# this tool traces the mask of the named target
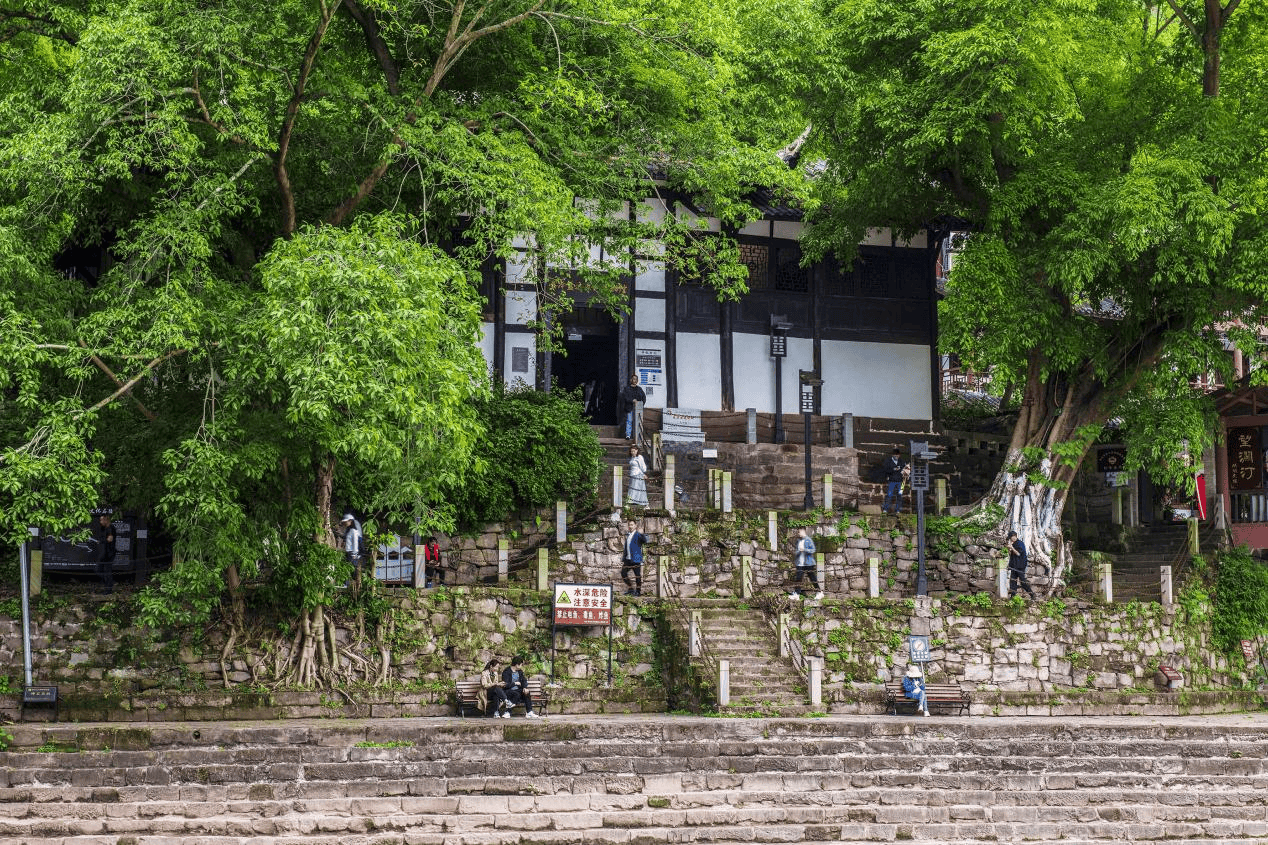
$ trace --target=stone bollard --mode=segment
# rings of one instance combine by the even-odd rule
[[[689,629],[689,657],[699,657],[701,653],[700,641],[701,637],[702,611],[698,610],[692,610],[690,614]]]
[[[822,706],[823,658],[819,657],[809,657],[809,704],[814,707]]]
[[[1114,525],[1123,525],[1123,488],[1114,488],[1111,499],[1111,523]]]
[[[729,660],[720,660],[718,664],[718,706],[729,706],[730,701],[729,680]]]
[[[658,560],[656,580],[656,594],[658,598],[668,598],[670,594],[669,583],[669,569],[672,559],[662,555]]]
[[[722,473],[722,500],[721,505],[723,513],[731,513],[733,509],[732,502],[732,473],[729,471]]]
[[[624,466],[617,465],[613,467],[613,490],[612,507],[620,509],[623,505],[623,482]]]
[[[790,656],[790,650],[789,646],[790,638],[790,614],[786,612],[779,613],[778,623],[779,657],[786,658]]]
[[[507,584],[509,575],[509,541],[504,537],[499,537],[498,542],[498,584]]]
[[[997,563],[997,584],[998,598],[1003,599],[1008,598],[1009,584],[1009,576],[1007,562],[1000,559]]]
[[[825,554],[821,552],[815,554],[816,566],[816,577],[820,586],[819,590],[825,592],[827,587],[826,580],[826,571]]]
[[[757,412],[755,408],[746,408],[746,415],[747,419],[746,426],[746,444],[752,445],[757,443]]]
[[[1160,566],[1160,581],[1161,603],[1167,609],[1173,605],[1172,572],[1172,566]]]
[[[546,593],[549,589],[549,572],[548,549],[539,547],[537,555],[537,591]]]
[[[823,506],[825,510],[831,511],[833,507],[833,478],[831,473],[826,473],[823,477]]]
[[[557,543],[562,543],[566,541],[567,537],[567,502],[563,501],[557,501],[556,506],[556,525],[555,538]]]
[[[844,413],[842,417],[843,446],[849,448],[854,448],[853,413]]]
[[[1198,521],[1196,517],[1191,517],[1186,520],[1188,529],[1188,538],[1191,555],[1197,556],[1200,552],[1199,541]]]
[[[426,587],[426,563],[425,548],[422,543],[420,534],[415,534],[412,539],[413,541],[413,569],[412,586],[416,589],[421,589]]]
[[[879,562],[878,558],[873,557],[868,559],[868,592],[869,598],[880,598],[879,567]]]
[[[675,498],[674,497],[675,473],[675,456],[671,454],[665,455],[664,482],[664,508],[671,516],[674,515]]]
[[[741,558],[741,598],[748,599],[752,598],[754,590],[753,570],[752,557],[747,555]]]
[[[776,551],[778,548],[778,524],[777,511],[768,511],[767,517],[768,527],[768,543],[771,551]]]
[[[1105,603],[1113,603],[1113,590],[1112,563],[1107,562],[1099,565],[1100,570],[1099,577],[1101,593]]]
[[[947,479],[939,477],[934,480],[935,486],[935,506],[937,514],[943,514],[946,510],[947,488]]]

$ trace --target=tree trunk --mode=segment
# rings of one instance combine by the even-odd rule
[[[319,466],[315,486],[316,506],[321,522],[316,541],[332,548],[337,548],[336,540],[331,523],[332,515],[333,480],[337,461],[334,455],[327,455]]]
[[[1055,378],[1045,382],[1041,377],[1046,361],[1041,352],[1031,354],[1022,405],[1005,461],[984,501],[1000,505],[1005,511],[998,527],[1000,543],[1009,531],[1015,531],[1025,544],[1030,562],[1045,569],[1050,578],[1048,596],[1064,582],[1072,558],[1062,533],[1062,516],[1069,489],[1094,438],[1091,433],[1105,419],[1106,392],[1102,384],[1088,374],[1067,379]]]

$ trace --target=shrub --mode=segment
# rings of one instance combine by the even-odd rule
[[[1219,557],[1212,620],[1212,631],[1217,645],[1226,653],[1239,655],[1241,639],[1252,639],[1268,630],[1268,565],[1253,558],[1245,546],[1222,553]]]
[[[511,390],[500,388],[480,404],[480,414],[488,433],[477,449],[475,469],[451,496],[460,530],[475,530],[489,522],[501,520],[519,508],[548,506],[561,498],[572,503],[575,510],[592,502],[602,465],[603,449],[584,416],[579,394],[557,391],[547,394],[529,389]]]

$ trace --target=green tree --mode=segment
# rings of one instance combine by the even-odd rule
[[[973,231],[953,273],[941,311],[942,349],[1024,386],[1021,412],[1004,467],[987,498],[1006,507],[1005,525],[1019,529],[1037,559],[1061,569],[1067,561],[1059,527],[1067,486],[1105,421],[1120,412],[1142,420],[1162,402],[1187,408],[1170,414],[1167,440],[1153,440],[1153,455],[1134,448],[1132,461],[1154,458],[1154,470],[1191,478],[1192,469],[1176,458],[1183,439],[1197,455],[1214,434],[1187,379],[1228,366],[1219,335],[1234,320],[1258,326],[1268,291],[1261,268],[1268,251],[1263,215],[1265,28],[1260,5],[1176,0],[1157,6],[1124,0],[1044,3],[841,0],[825,4],[833,48],[822,53],[812,147],[829,159],[810,241],[820,248],[856,244],[867,226],[887,225],[903,235],[929,225]]]
[[[144,601],[147,620],[197,622],[214,612],[227,592],[238,625],[245,612],[241,583],[258,574],[283,584],[299,616],[286,662],[289,680],[315,684],[336,678],[342,661],[321,616],[339,576],[330,521],[336,501],[435,530],[453,526],[442,492],[462,484],[482,428],[475,409],[489,389],[477,346],[482,302],[473,294],[482,267],[528,243],[542,311],[571,307],[571,293],[583,287],[616,312],[623,311],[628,260],[597,267],[590,259],[596,245],[624,257],[653,236],[704,272],[728,256],[676,218],[644,220],[629,203],[663,191],[692,193],[729,223],[752,213],[741,197],[756,183],[796,188],[798,179],[773,154],[796,114],[762,93],[753,46],[780,10],[728,0],[685,3],[644,0],[209,0],[0,0],[0,408],[0,528],[11,542],[29,521],[57,531],[75,524],[98,498],[157,509],[176,537],[176,565]],[[709,276],[725,295],[743,282],[725,268]]]

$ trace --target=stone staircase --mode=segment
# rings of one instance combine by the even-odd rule
[[[713,658],[729,662],[731,704],[727,712],[761,713],[787,715],[809,711],[805,681],[789,658],[780,657],[777,637],[762,610],[713,605],[702,608],[701,630],[706,647]]]
[[[990,843],[1057,840],[1067,844],[1176,841],[1247,845],[1267,838],[1268,719],[1242,716],[1195,720],[912,718],[745,719],[553,717],[539,721],[438,719],[151,725],[147,730],[16,725],[10,752],[0,753],[0,840],[11,845],[496,845],[652,845],[658,843],[894,842]]]
[[[1160,601],[1160,566],[1171,565],[1188,541],[1187,528],[1185,524],[1158,523],[1142,529],[1131,542],[1131,551],[1116,557],[1113,566],[1114,602],[1127,603],[1133,601]]]

